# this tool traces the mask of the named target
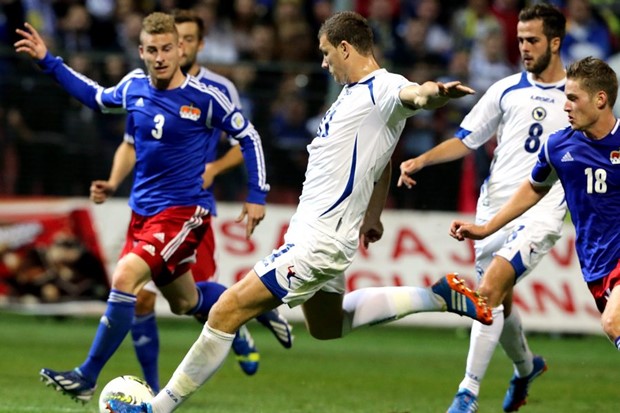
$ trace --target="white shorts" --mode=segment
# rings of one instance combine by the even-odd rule
[[[542,259],[552,248],[561,235],[563,221],[552,219],[546,220],[522,218],[514,221],[494,234],[484,239],[475,242],[476,270],[479,281],[495,255],[505,258],[513,266],[516,276],[515,284],[531,272]]]
[[[309,299],[319,290],[329,292],[341,294],[345,293],[345,278],[344,273],[351,263],[356,252],[355,248],[347,247],[332,238],[316,231],[312,233],[303,234],[303,240],[295,244],[291,243],[285,244],[255,265],[254,270],[268,289],[280,300],[292,307],[302,304]]]

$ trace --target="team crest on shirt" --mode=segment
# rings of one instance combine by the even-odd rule
[[[535,107],[537,108],[533,109],[532,114],[533,119],[537,121],[541,121],[546,118],[547,114],[546,110],[542,107]]]
[[[615,165],[620,164],[620,149],[618,150],[611,151],[610,156],[610,158],[611,164]]]
[[[182,119],[189,119],[195,121],[199,119],[201,114],[201,110],[199,108],[195,107],[192,105],[182,105],[179,113]]]

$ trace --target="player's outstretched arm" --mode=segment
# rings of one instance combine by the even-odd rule
[[[427,166],[448,162],[461,158],[472,151],[458,138],[452,138],[440,144],[419,156],[405,161],[400,164],[400,174],[397,185],[399,187],[403,185],[410,188],[417,183],[410,175],[415,173]]]
[[[26,22],[24,25],[27,30],[20,29],[16,29],[16,33],[22,37],[22,39],[18,40],[14,45],[16,53],[25,53],[34,59],[41,60],[46,56],[48,50],[44,41],[36,29],[30,24]]]
[[[485,238],[498,230],[516,218],[520,216],[541,200],[551,187],[541,186],[535,186],[527,179],[513,195],[489,221],[482,225],[476,225],[464,221],[456,220],[451,223],[450,230],[450,236],[462,242],[466,238],[477,240]]]
[[[445,83],[439,82],[428,81],[420,85],[412,85],[404,88],[400,91],[399,96],[403,104],[407,105],[413,108],[428,109],[436,109],[446,104],[451,99],[458,98],[475,93],[475,91],[469,87],[464,85],[459,81],[454,81]]]

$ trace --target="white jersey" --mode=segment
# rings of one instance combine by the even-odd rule
[[[551,133],[568,126],[568,118],[563,109],[566,98],[564,92],[565,80],[552,84],[537,83],[532,78],[532,74],[524,71],[507,77],[492,85],[461,123],[460,129],[456,134],[468,148],[476,149],[496,135],[497,143],[489,175],[482,186],[477,208],[477,220],[484,221],[490,219],[528,177],[536,162],[539,149]],[[531,217],[542,216],[548,217],[551,212],[556,219],[563,219],[566,210],[563,191],[561,185],[556,184],[546,196],[534,207],[523,215]]]
[[[297,210],[291,221],[285,240],[292,243],[301,242],[308,227],[315,229],[347,246],[357,247],[360,227],[367,208],[374,184],[380,177],[392,154],[405,125],[405,120],[417,111],[403,105],[398,95],[402,87],[415,85],[402,76],[381,69],[371,73],[358,82],[344,87],[338,98],[325,114],[318,128],[316,136],[308,146],[309,158],[302,192]]]

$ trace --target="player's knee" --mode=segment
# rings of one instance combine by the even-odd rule
[[[238,309],[238,300],[236,294],[229,290],[225,290],[219,297],[212,307],[209,313],[209,319],[216,321],[228,315],[232,316]]]
[[[153,312],[155,308],[156,294],[150,292],[143,289],[137,296],[135,312],[136,316],[141,316],[149,314]]]
[[[254,316],[248,309],[241,306],[237,294],[227,289],[219,298],[217,302],[212,307],[208,315],[208,322],[209,326],[217,330],[228,332],[232,332],[236,331],[244,324]]]
[[[141,289],[147,281],[150,270],[147,264],[142,260],[130,255],[122,258],[118,263],[112,277],[112,283],[111,287],[116,290],[132,294],[138,295]]]
[[[611,313],[610,314],[604,313],[601,318],[601,324],[604,331],[608,336],[614,338],[620,336],[620,318],[618,315]]]
[[[502,305],[505,296],[505,292],[488,284],[482,284],[478,290],[479,294],[487,299],[487,304],[492,308],[498,307],[498,306]]]
[[[190,301],[190,300],[184,297],[177,297],[173,300],[169,300],[169,306],[172,313],[176,315],[187,315],[197,304]]]

